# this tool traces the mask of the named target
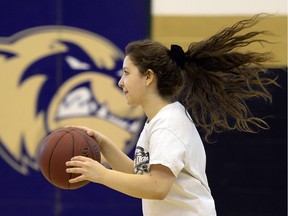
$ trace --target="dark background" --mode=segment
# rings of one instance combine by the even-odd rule
[[[251,134],[236,132],[226,132],[213,137],[217,142],[213,144],[205,144],[207,155],[207,174],[213,196],[214,196],[217,210],[219,216],[287,216],[287,69],[274,69],[270,71],[272,77],[278,76],[278,82],[282,87],[269,87],[273,97],[272,105],[259,101],[251,101],[249,104],[253,113],[260,116],[269,116],[266,120],[270,126],[270,130],[263,130],[256,134]]]

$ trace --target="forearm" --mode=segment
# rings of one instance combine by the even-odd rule
[[[149,174],[144,175],[130,174],[108,169],[96,161],[90,158],[81,156],[74,156],[71,160],[66,162],[67,169],[66,170],[67,173],[71,173],[80,174],[80,175],[74,178],[69,180],[70,183],[76,183],[84,180],[88,180],[92,182],[99,183],[118,191],[131,196],[139,198],[150,199],[162,199],[166,197],[170,190],[175,179],[175,177],[169,168],[165,166],[159,164],[151,165]]]
[[[147,199],[161,199],[165,198],[171,187],[165,184],[165,180],[161,179],[154,178],[152,174],[142,175],[130,174],[122,173],[117,171],[111,170],[107,170],[102,180],[101,184],[130,196],[138,198]]]
[[[133,173],[134,165],[133,160],[130,159],[123,151],[113,144],[111,140],[107,139],[106,140],[105,139],[106,143],[101,145],[101,152],[113,170],[115,170],[127,173]]]

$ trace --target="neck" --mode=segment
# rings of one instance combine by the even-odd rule
[[[157,97],[153,97],[155,98],[150,98],[149,102],[142,106],[145,113],[148,119],[148,122],[150,122],[162,108],[171,103],[171,101],[165,100],[161,98]]]

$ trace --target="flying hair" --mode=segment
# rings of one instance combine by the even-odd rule
[[[163,97],[172,101],[180,101],[184,106],[191,116],[195,125],[202,128],[205,134],[205,140],[208,141],[210,136],[214,132],[218,133],[226,130],[237,130],[243,132],[255,133],[261,129],[269,129],[269,126],[264,119],[254,116],[247,105],[247,102],[257,98],[261,98],[268,102],[272,102],[272,97],[268,89],[268,85],[277,85],[276,78],[269,78],[267,66],[264,64],[273,60],[273,55],[269,52],[262,53],[251,51],[241,51],[241,49],[255,43],[259,43],[263,45],[270,42],[260,37],[271,33],[264,31],[242,31],[250,28],[269,15],[267,14],[258,14],[249,19],[242,20],[229,27],[226,28],[205,40],[191,43],[183,56],[178,45],[177,50],[173,44],[170,50],[158,42],[148,40],[132,42],[126,48],[126,55],[128,55],[143,74],[149,69],[153,70],[158,79],[157,85],[159,94]],[[184,60],[184,65],[179,58],[179,54]],[[172,49],[177,51],[176,55]]]

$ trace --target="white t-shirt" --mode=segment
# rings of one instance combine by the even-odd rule
[[[214,201],[210,192],[205,172],[206,162],[205,150],[198,132],[189,115],[185,112],[185,108],[179,102],[175,102],[166,106],[160,110],[154,118],[150,122],[145,124],[138,141],[135,153],[134,162],[134,171],[138,174],[144,174],[149,172],[149,168],[151,164],[160,164],[169,168],[176,177],[170,192],[164,200],[150,200],[142,199],[143,214],[146,216],[157,216],[161,215],[166,216],[216,216]]]

